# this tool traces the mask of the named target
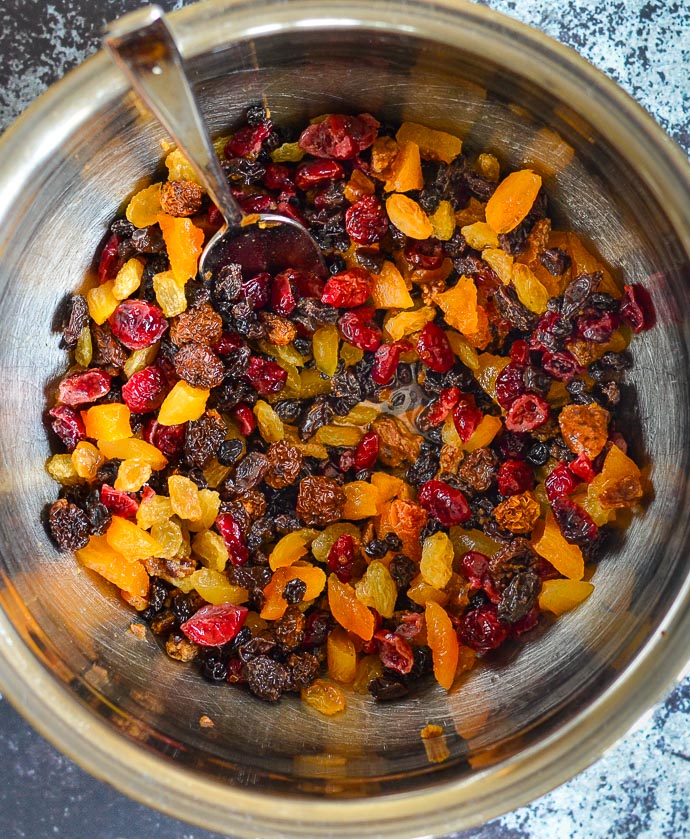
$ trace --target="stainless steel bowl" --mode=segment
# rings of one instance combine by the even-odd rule
[[[667,688],[687,660],[690,648],[688,501],[688,348],[690,344],[688,289],[690,174],[686,160],[654,122],[617,87],[570,51],[536,32],[479,7],[451,2],[337,0],[213,0],[172,15],[212,130],[219,133],[238,121],[245,106],[264,97],[277,120],[297,122],[329,110],[370,111],[387,120],[411,119],[460,132],[469,148],[492,148],[509,166],[527,162],[543,172],[558,217],[591,240],[621,279],[645,284],[655,300],[659,326],[636,339],[627,408],[634,450],[650,483],[648,510],[615,540],[594,575],[595,593],[585,604],[504,660],[477,670],[450,696],[432,687],[408,703],[375,706],[367,697],[353,696],[342,719],[323,718],[290,698],[270,707],[240,692],[214,688],[127,631],[131,617],[113,592],[52,548],[41,524],[41,511],[56,492],[43,467],[50,448],[42,419],[48,390],[66,364],[53,323],[62,298],[90,276],[92,255],[110,220],[133,190],[145,182],[161,155],[159,126],[139,106],[104,54],[93,57],[32,106],[0,143],[0,287],[3,307],[0,352],[0,554],[0,683],[10,699],[43,734],[88,770],[145,803],[212,829],[244,836],[419,836],[467,827],[524,803],[569,778],[601,754]],[[427,761],[419,730],[429,722],[443,724],[451,757],[439,765]],[[215,729],[199,729],[200,714],[214,718]]]

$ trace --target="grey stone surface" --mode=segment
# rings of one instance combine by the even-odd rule
[[[539,839],[543,837],[646,839],[690,837],[690,679],[685,680],[597,763],[571,781],[533,803],[484,826],[455,836],[459,839]],[[572,47],[628,90],[659,122],[687,152],[690,148],[690,3],[659,0],[490,0],[482,3],[538,27]],[[213,839],[217,836],[166,817],[130,801],[82,771],[35,733],[7,703],[0,700],[0,754],[3,782],[0,787],[0,836],[4,839],[45,839],[49,837],[115,839]],[[49,3],[26,0],[4,0],[0,4],[0,124],[1,130],[52,82],[97,49],[102,25],[108,20],[141,4],[131,0],[55,0]],[[161,2],[168,10],[183,5],[183,0]]]

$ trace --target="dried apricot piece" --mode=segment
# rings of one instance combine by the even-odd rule
[[[450,598],[448,594],[439,590],[425,582],[420,574],[412,580],[407,592],[408,598],[418,605],[423,606],[432,601],[444,606]]]
[[[161,211],[160,198],[162,185],[159,181],[137,192],[131,199],[125,211],[126,218],[137,228],[142,228],[150,226],[156,223],[158,215]]]
[[[587,405],[567,405],[561,410],[558,420],[565,442],[572,451],[577,454],[584,453],[591,460],[597,457],[602,450],[608,439],[608,425],[610,417],[610,412],[593,402]]]
[[[266,601],[260,614],[264,620],[277,620],[283,616],[287,607],[287,602],[282,596],[282,592],[289,581],[293,579],[301,579],[306,585],[306,590],[303,596],[303,603],[314,599],[320,595],[326,584],[326,574],[319,567],[306,566],[290,566],[278,568],[264,590]]]
[[[353,481],[345,484],[342,488],[346,500],[342,515],[344,519],[357,520],[375,516],[379,513],[380,497],[378,489],[370,483],[363,481]]]
[[[413,122],[403,122],[395,135],[398,143],[413,142],[418,146],[422,157],[426,159],[437,160],[449,164],[462,152],[462,143],[461,139],[447,132],[438,130]]]
[[[86,431],[86,436],[101,442],[116,441],[133,436],[130,424],[130,409],[123,403],[108,403],[91,407],[82,414]]]
[[[389,318],[385,323],[385,332],[390,336],[393,341],[397,341],[408,335],[421,330],[428,322],[433,321],[436,315],[436,308],[429,306],[424,306],[413,311],[409,311],[401,312]]]
[[[454,286],[445,292],[435,295],[434,300],[444,313],[446,323],[466,335],[471,335],[478,330],[478,301],[477,290],[474,280],[462,275]]]
[[[182,379],[176,383],[163,402],[159,410],[157,420],[160,425],[167,426],[176,425],[199,419],[205,411],[207,401],[210,394],[209,390],[192,387]]]
[[[581,580],[561,579],[544,581],[538,600],[540,609],[560,615],[574,608],[590,596],[594,589],[593,584]]]
[[[387,473],[383,472],[373,472],[371,478],[371,484],[377,488],[379,492],[379,503],[382,504],[391,500],[396,497],[400,497],[401,493],[405,492],[407,485],[403,480]]]
[[[419,505],[411,501],[402,499],[395,499],[382,507],[381,514],[377,529],[379,539],[390,533],[398,535],[403,544],[403,550],[412,560],[419,560],[421,556],[421,546],[419,540],[419,536],[428,519],[428,513]]]
[[[428,216],[416,201],[403,194],[395,193],[386,200],[386,211],[391,222],[404,234],[418,240],[428,239],[434,232]]]
[[[304,556],[308,550],[307,546],[308,540],[301,531],[294,531],[283,536],[277,543],[269,556],[269,564],[273,572],[279,568],[292,565]]]
[[[425,619],[428,644],[432,652],[434,675],[439,684],[447,690],[451,689],[457,668],[459,653],[459,645],[456,633],[448,615],[442,606],[432,600],[428,600],[425,607]]]
[[[178,218],[160,212],[156,219],[163,233],[163,237],[166,245],[172,271],[178,283],[184,283],[188,280],[196,277],[199,257],[202,251],[204,239],[204,233],[202,229],[195,226],[189,218]]]
[[[535,551],[551,563],[560,574],[573,580],[581,580],[584,574],[584,558],[579,547],[566,541],[550,510],[546,516],[545,522],[533,533],[532,544]]]
[[[346,630],[353,633],[367,642],[372,639],[375,627],[374,617],[369,608],[359,601],[353,587],[346,583],[341,583],[335,574],[331,574],[328,579],[328,601],[331,613],[334,619]]]
[[[401,141],[399,145],[399,151],[386,173],[387,177],[384,186],[384,191],[403,193],[414,190],[421,190],[424,186],[419,147],[414,141]]]
[[[528,169],[524,169],[511,173],[500,183],[487,203],[486,208],[486,221],[497,234],[508,233],[520,224],[528,214],[532,207],[542,184],[542,177]]]
[[[135,459],[149,464],[155,470],[161,470],[167,465],[168,461],[161,451],[151,444],[143,440],[129,436],[125,438],[111,440],[103,439],[98,439],[98,447],[103,456],[107,459],[118,459],[122,460]]]
[[[412,307],[414,303],[404,279],[393,262],[386,260],[379,273],[373,275],[373,281],[371,296],[376,308],[387,308],[407,309]]]
[[[111,523],[106,532],[105,538],[109,546],[123,556],[126,560],[131,562],[155,556],[159,556],[162,549],[160,543],[149,534],[131,521],[115,515],[112,519]]]
[[[143,565],[137,561],[130,562],[121,554],[110,546],[105,536],[92,536],[85,547],[74,552],[81,564],[99,574],[119,588],[135,596],[146,597],[149,590],[149,577]]]
[[[590,483],[588,489],[588,498],[595,498],[604,509],[627,507],[632,506],[638,502],[643,494],[640,469],[617,445],[612,445],[606,456],[601,472]]]
[[[337,627],[328,635],[327,646],[328,675],[336,681],[346,684],[354,683],[357,667],[357,652],[353,642],[342,628]]]

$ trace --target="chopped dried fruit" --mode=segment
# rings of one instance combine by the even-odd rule
[[[130,424],[130,410],[126,405],[119,403],[109,403],[90,407],[82,416],[84,423],[87,437],[101,442],[118,441],[132,436],[132,430]]]
[[[149,534],[127,519],[114,515],[105,536],[108,545],[131,562],[159,555],[162,549],[160,543]]]
[[[180,625],[180,629],[189,638],[196,643],[203,646],[221,646],[232,640],[242,628],[248,612],[248,608],[230,603],[204,606],[189,619]]]
[[[594,589],[593,585],[587,581],[569,579],[548,580],[543,583],[539,599],[539,606],[542,610],[552,612],[556,615],[560,615],[574,608],[590,596]]]
[[[571,451],[577,454],[584,453],[590,460],[595,458],[602,450],[608,438],[609,412],[593,402],[588,405],[566,405],[559,414],[559,423],[563,437]]]
[[[422,555],[419,567],[424,582],[437,589],[443,589],[450,580],[453,570],[454,548],[447,534],[443,532],[439,532],[427,537],[424,541],[422,548]]]
[[[204,231],[197,227],[187,218],[178,218],[162,213],[156,219],[162,231],[168,254],[172,271],[178,283],[183,283],[196,277],[198,260],[201,253],[204,240]]]
[[[417,202],[405,195],[395,193],[386,200],[386,210],[391,222],[402,233],[415,239],[422,240],[429,238],[433,233],[433,228],[428,216],[422,209]]]
[[[540,176],[529,170],[521,170],[509,174],[498,186],[489,199],[486,206],[486,218],[489,225],[498,234],[507,233],[514,229],[527,215],[531,209],[541,188],[542,180]]]
[[[204,413],[209,395],[209,391],[202,388],[196,388],[184,381],[178,381],[165,398],[159,410],[157,421],[161,426],[174,426],[198,419]]]
[[[449,616],[441,606],[432,600],[428,600],[425,607],[425,619],[428,644],[432,651],[434,675],[441,686],[449,691],[453,683],[458,664],[459,652],[458,639]]]
[[[495,508],[494,515],[496,521],[501,528],[516,533],[528,533],[532,531],[541,513],[541,507],[530,491],[510,496]]]
[[[355,585],[356,596],[359,601],[372,608],[384,618],[392,618],[398,594],[398,589],[387,567],[382,563],[375,560],[369,564],[365,573]]]

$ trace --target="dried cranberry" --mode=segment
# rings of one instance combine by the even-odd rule
[[[155,418],[151,418],[144,427],[144,439],[152,445],[159,449],[166,457],[171,458],[175,457],[181,453],[184,446],[186,423],[167,426],[161,425]]]
[[[372,283],[371,275],[367,271],[356,267],[331,276],[326,283],[320,302],[340,308],[350,308],[358,306],[364,303],[370,295]]]
[[[467,442],[472,436],[481,422],[483,416],[481,411],[476,405],[474,397],[470,394],[462,394],[458,400],[457,406],[453,409],[453,421],[458,434],[460,438],[463,442]]]
[[[229,556],[229,560],[233,566],[245,565],[249,557],[249,553],[242,529],[231,513],[223,513],[215,519],[215,526],[222,538],[228,550]]]
[[[255,388],[259,394],[264,395],[280,392],[285,385],[287,378],[287,371],[282,368],[275,362],[256,356],[251,357],[247,371],[245,375],[250,382]]]
[[[100,283],[103,283],[114,278],[116,272],[118,261],[118,247],[120,243],[119,237],[113,233],[106,242],[100,257],[98,269],[98,278]]]
[[[640,284],[624,285],[624,295],[619,310],[621,318],[637,333],[649,329],[654,325],[656,318],[654,307],[648,291]]]
[[[584,547],[594,542],[598,534],[598,527],[586,511],[567,497],[562,496],[555,499],[552,503],[553,514],[563,536],[569,542]]]
[[[271,163],[266,166],[263,184],[267,189],[278,190],[282,190],[291,189],[294,184],[293,174],[291,168],[283,164]]]
[[[402,675],[410,674],[414,664],[414,655],[410,646],[402,637],[393,632],[382,630],[375,632],[373,637],[378,645],[379,655],[384,666]]]
[[[297,301],[294,289],[294,272],[289,269],[276,275],[273,280],[271,295],[271,304],[274,312],[286,316],[290,315],[297,306]]]
[[[339,160],[354,159],[358,153],[372,145],[376,137],[380,122],[367,113],[355,117],[346,115],[336,114],[329,115],[322,121],[309,126],[300,134],[299,145],[307,153],[319,158],[335,158]]]
[[[380,241],[388,231],[388,218],[380,201],[373,195],[365,195],[349,207],[345,214],[345,228],[347,233],[354,242],[363,245],[370,245]]]
[[[526,432],[531,431],[543,425],[549,417],[549,406],[545,399],[535,394],[526,393],[516,399],[508,410],[505,420],[505,424],[509,431]]]
[[[504,431],[497,439],[496,446],[499,454],[506,460],[525,460],[531,447],[533,442],[531,437],[526,434]]]
[[[580,366],[574,356],[568,351],[560,351],[556,352],[544,352],[542,359],[542,366],[545,372],[554,379],[567,382],[571,381],[581,370]]]
[[[413,640],[418,637],[425,627],[423,614],[416,612],[406,612],[401,617],[402,621],[396,629],[394,633],[407,641]]]
[[[316,609],[307,616],[302,644],[307,649],[319,646],[325,643],[331,626],[331,619],[330,615],[326,610]]]
[[[549,502],[553,502],[556,498],[569,494],[574,491],[579,482],[567,463],[561,462],[550,473],[545,480],[545,488],[547,497]]]
[[[250,406],[241,401],[230,410],[230,415],[237,424],[240,432],[245,437],[249,436],[257,426],[256,418]]]
[[[303,226],[308,228],[308,225],[304,217],[294,204],[289,201],[279,201],[277,209],[278,214],[288,216]]]
[[[357,471],[365,469],[372,469],[378,457],[380,443],[378,434],[374,431],[368,431],[362,438],[355,449],[354,458],[354,467]]]
[[[444,422],[455,406],[460,398],[461,394],[459,388],[455,387],[441,389],[437,400],[428,405],[421,413],[416,421],[419,428],[423,431],[440,426]]]
[[[292,273],[299,295],[303,298],[311,298],[320,299],[323,293],[324,287],[324,282],[317,274],[305,271],[294,271]]]
[[[116,489],[105,483],[101,488],[100,493],[100,501],[113,515],[117,515],[126,518],[131,518],[135,517],[139,507],[138,501],[132,495]]]
[[[464,554],[461,559],[461,567],[462,573],[468,581],[471,589],[476,589],[484,592],[492,603],[498,603],[500,595],[496,588],[490,572],[489,557],[482,553],[475,551],[471,551]]]
[[[512,361],[519,365],[524,366],[528,364],[530,359],[529,353],[530,351],[529,345],[525,340],[519,339],[514,341],[510,349],[510,356]]]
[[[267,120],[255,126],[248,125],[243,127],[236,132],[224,147],[224,153],[226,158],[230,160],[235,157],[245,157],[257,155],[261,149],[263,143],[271,133],[272,129],[272,123]]]
[[[228,603],[212,605],[207,605],[198,610],[192,617],[181,624],[180,629],[192,641],[202,646],[220,646],[234,639],[242,627],[248,613],[248,608]]]
[[[609,312],[583,314],[577,321],[577,334],[586,340],[598,343],[605,343],[610,340],[613,333],[617,328],[619,324],[619,318],[616,314]]]
[[[530,340],[530,348],[540,350],[554,350],[561,346],[563,339],[569,336],[572,331],[572,327],[569,321],[563,318],[558,312],[548,311],[540,318],[533,335]]]
[[[441,267],[444,259],[444,255],[442,243],[436,239],[429,239],[425,240],[408,240],[404,252],[405,259],[410,265],[423,270],[435,270]]]
[[[71,407],[88,404],[106,395],[111,390],[111,377],[103,371],[91,369],[83,372],[77,373],[67,377],[60,382],[58,389],[58,400]]]
[[[525,392],[524,379],[524,374],[525,368],[521,364],[511,361],[500,373],[496,380],[496,399],[502,408],[509,408],[514,401]]]
[[[568,465],[573,474],[580,478],[584,482],[589,483],[593,480],[597,473],[590,459],[585,452],[581,452],[575,460]]]
[[[409,342],[403,341],[397,341],[395,342],[381,344],[376,351],[373,366],[371,370],[371,376],[373,381],[379,385],[388,385],[393,379],[397,370],[401,354],[410,348]]]
[[[541,612],[538,603],[530,609],[524,617],[514,623],[510,627],[510,638],[517,638],[537,626]]]
[[[342,315],[338,323],[341,335],[347,341],[357,348],[373,352],[376,351],[381,344],[382,337],[380,329],[374,325],[369,325],[360,312],[352,311]]]
[[[431,515],[438,519],[444,527],[460,524],[471,518],[472,512],[463,493],[459,490],[442,481],[433,479],[424,483],[420,488],[418,494],[419,504]]]
[[[329,552],[327,562],[329,569],[334,572],[340,581],[345,583],[350,581],[352,577],[354,563],[356,558],[355,543],[353,537],[348,534],[343,534],[336,539]]]
[[[420,334],[417,342],[416,349],[421,360],[432,370],[439,373],[446,373],[452,368],[455,360],[454,354],[447,337],[442,328],[432,321],[426,324]]]
[[[335,160],[325,160],[321,159],[308,161],[301,163],[297,168],[295,175],[295,183],[298,188],[306,191],[326,181],[333,181],[342,179],[345,175],[344,167]]]
[[[244,341],[240,336],[230,332],[224,331],[218,341],[214,344],[212,348],[216,354],[223,356],[229,355],[244,345]]]
[[[125,300],[118,305],[109,320],[112,331],[119,341],[128,348],[134,350],[144,349],[158,341],[168,328],[168,323],[159,307],[144,300]]]
[[[158,366],[149,366],[133,374],[122,388],[122,395],[126,404],[133,413],[146,413],[154,410],[161,405],[166,395],[167,385],[165,377]]]
[[[497,476],[498,488],[501,495],[505,497],[519,494],[532,489],[535,481],[533,471],[525,461],[517,460],[507,460],[500,465]]]
[[[499,620],[496,606],[492,604],[487,604],[468,612],[461,618],[458,630],[458,637],[461,643],[473,649],[478,653],[483,654],[497,648],[505,641],[511,629]]]
[[[51,426],[56,435],[58,436],[69,452],[73,451],[77,444],[86,438],[86,433],[84,424],[80,416],[70,407],[64,405],[54,407],[49,411],[49,415],[52,419]]]
[[[242,294],[244,298],[253,310],[259,310],[264,308],[268,303],[271,296],[271,276],[265,271],[245,280],[243,279],[241,284]]]

